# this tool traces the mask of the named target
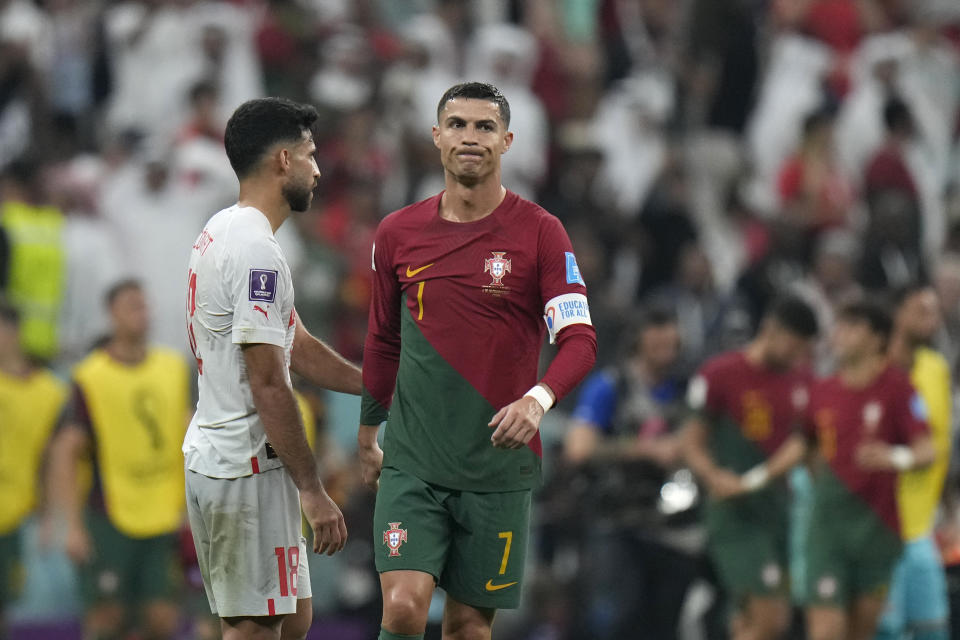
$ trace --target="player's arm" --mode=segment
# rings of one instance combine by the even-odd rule
[[[291,356],[291,369],[312,383],[324,389],[356,395],[361,393],[361,376],[360,369],[348,361],[327,345],[309,332],[296,312],[296,324],[294,341]]]
[[[378,442],[379,426],[387,419],[396,383],[401,347],[400,331],[401,293],[392,262],[388,235],[381,223],[372,251],[372,280],[371,303],[368,320],[368,331],[365,341],[362,374],[361,413],[358,431],[358,458],[360,463],[362,482],[376,491],[383,461],[383,453]]]
[[[64,549],[74,563],[83,564],[89,560],[92,550],[92,546],[84,520],[82,498],[77,488],[78,467],[80,460],[90,453],[92,442],[91,430],[84,400],[79,387],[75,386],[71,403],[64,420],[52,439],[49,448],[47,465],[44,479],[47,507],[42,528],[43,536],[48,542],[55,532],[64,531]]]
[[[537,432],[544,413],[567,394],[588,375],[596,360],[597,346],[596,333],[590,318],[586,287],[579,270],[568,235],[557,218],[550,216],[543,219],[538,240],[539,289],[551,342],[557,341],[558,350],[542,379],[520,398],[499,410],[487,425],[494,429],[491,440],[495,447],[515,449],[525,446]]]
[[[763,488],[773,481],[781,477],[803,461],[808,454],[808,445],[806,436],[799,432],[791,435],[774,453],[767,461],[749,470],[741,476],[741,481],[746,491],[755,491]]]
[[[704,484],[711,495],[718,499],[730,498],[741,494],[746,490],[740,476],[727,469],[720,467],[715,461],[710,452],[708,443],[709,435],[708,428],[701,417],[697,416],[689,418],[681,429],[680,445],[682,458],[690,469]]]
[[[326,492],[320,480],[316,462],[308,445],[293,391],[285,371],[285,360],[283,348],[275,344],[245,344],[242,350],[254,403],[269,441],[284,464],[294,483],[299,490],[304,512],[315,532],[314,551],[330,555],[342,549],[347,539],[347,532],[342,513]]]
[[[922,397],[908,385],[899,393],[891,394],[890,407],[896,427],[896,436],[902,444],[893,444],[878,440],[869,440],[860,445],[856,452],[856,461],[861,468],[870,471],[895,471],[900,472],[927,467],[935,461],[937,453],[935,445],[928,426],[928,410]]]

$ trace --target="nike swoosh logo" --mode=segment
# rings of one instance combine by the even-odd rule
[[[434,263],[430,263],[430,264],[420,267],[416,269],[412,269],[409,265],[406,269],[406,275],[409,279],[428,268],[434,265]]]
[[[504,589],[518,584],[518,582],[516,581],[498,585],[493,584],[492,580],[488,580],[485,586],[485,588],[488,592],[492,592]]]

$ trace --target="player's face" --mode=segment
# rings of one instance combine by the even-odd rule
[[[143,291],[137,288],[128,288],[118,294],[109,310],[113,324],[114,333],[125,338],[142,339],[146,337],[149,326],[149,319],[146,301]]]
[[[911,340],[922,343],[931,342],[941,325],[941,316],[939,300],[935,291],[931,287],[916,292],[909,296],[898,311],[897,318],[898,323]]]
[[[765,356],[767,366],[773,369],[784,371],[791,369],[807,359],[810,353],[811,341],[780,326],[776,322],[772,322],[770,329],[770,339],[767,343],[767,348]]]
[[[655,371],[666,371],[676,364],[680,351],[680,336],[678,328],[675,324],[665,324],[660,326],[649,326],[642,330],[640,338],[640,347],[643,360]]]
[[[882,352],[882,339],[874,333],[867,322],[850,319],[838,319],[831,337],[832,348],[837,361],[841,365],[853,363],[872,354]]]
[[[476,184],[493,174],[499,174],[501,156],[509,149],[514,135],[507,131],[496,103],[487,100],[456,98],[447,102],[440,114],[439,123],[433,127],[433,142],[441,153],[441,161],[446,172],[455,177],[457,181],[469,186]]]
[[[282,194],[293,212],[304,212],[308,210],[312,202],[313,192],[318,185],[320,174],[315,157],[316,147],[311,134],[305,131],[302,141],[287,150],[288,155],[286,160],[287,180],[282,187]]]

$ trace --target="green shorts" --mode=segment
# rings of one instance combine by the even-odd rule
[[[902,543],[898,535],[885,524],[862,502],[856,504],[852,503],[842,509],[815,503],[811,517],[806,550],[807,579],[806,584],[806,605],[811,606],[845,608],[860,596],[873,594],[884,595],[891,581],[894,567],[902,552]]]
[[[381,573],[396,570],[415,570],[431,574],[448,595],[460,602],[479,608],[518,608],[524,572],[532,491],[477,493],[447,489],[423,481],[411,474],[387,466],[382,471],[374,516],[374,544],[377,570]]]
[[[22,591],[25,579],[21,547],[21,529],[19,528],[0,536],[0,612],[16,599]]]
[[[178,541],[175,533],[146,538],[133,538],[125,535],[114,527],[105,514],[90,512],[87,517],[87,524],[94,549],[92,561],[81,569],[81,588],[84,601],[88,606],[105,601],[120,601],[126,603],[144,603],[157,600],[174,600],[183,582],[182,571],[178,561]]]
[[[741,605],[747,597],[788,597],[789,591],[788,567],[789,529],[785,511],[778,506],[765,513],[758,513],[754,506],[735,499],[728,502],[710,504],[707,511],[708,552],[722,584],[733,597],[736,605]]]

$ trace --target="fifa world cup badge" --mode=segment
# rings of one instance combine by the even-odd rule
[[[399,529],[401,522],[393,522],[389,524],[390,529],[383,532],[383,541],[387,546],[390,552],[388,557],[398,557],[401,555],[399,550],[402,544],[407,541],[408,533],[406,529]]]

